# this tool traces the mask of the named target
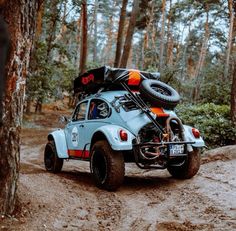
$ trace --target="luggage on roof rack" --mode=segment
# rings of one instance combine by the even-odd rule
[[[132,69],[116,68],[112,68],[108,66],[104,66],[99,68],[90,70],[76,78],[74,81],[74,91],[75,93],[83,91],[83,92],[90,93],[90,94],[95,93],[101,88],[103,88],[107,90],[114,90],[123,89],[123,87],[119,84],[122,82],[126,82],[132,90],[133,89],[137,89],[142,80],[147,79],[159,79],[160,75],[158,72],[156,73],[145,72],[137,70]]]

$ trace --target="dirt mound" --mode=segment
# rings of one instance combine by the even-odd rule
[[[214,161],[220,160],[222,161],[226,161],[236,159],[236,145],[229,145],[231,146],[227,146],[214,149],[204,152],[202,159],[202,164],[208,163]]]
[[[188,221],[182,223],[176,222],[162,222],[157,224],[157,230],[168,231],[179,231],[200,230],[202,231],[207,230],[214,230],[214,226],[211,224],[194,224]]]

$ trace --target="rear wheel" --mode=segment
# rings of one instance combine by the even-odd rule
[[[44,162],[46,170],[55,173],[57,173],[61,171],[63,164],[63,159],[62,159],[58,157],[54,141],[49,141],[46,146],[45,148],[44,157]]]
[[[95,143],[92,148],[91,153],[90,166],[91,172],[98,187],[101,188],[111,191],[116,190],[123,182],[125,171],[123,153],[112,150],[110,146],[107,141],[103,140]]]
[[[183,164],[179,166],[168,166],[167,168],[169,172],[174,178],[183,179],[189,179],[196,175],[200,167],[200,150],[195,148],[193,151],[188,153],[188,157],[187,158]]]

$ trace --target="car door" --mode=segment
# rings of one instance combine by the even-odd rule
[[[88,116],[87,115],[86,130],[86,134],[85,141],[87,145],[86,149],[88,149],[89,151],[91,140],[91,139],[96,129],[110,123],[109,120],[110,115],[111,117],[111,109],[108,104],[108,103],[101,99],[91,99],[89,103]]]
[[[88,101],[84,101],[77,105],[77,106],[72,117],[72,121],[67,125],[66,129],[66,133],[68,149],[68,153],[70,157],[75,158],[88,158],[88,153],[85,149],[86,144],[85,141],[86,137],[86,133],[85,128],[86,130],[85,124],[87,119],[86,117],[87,113]]]

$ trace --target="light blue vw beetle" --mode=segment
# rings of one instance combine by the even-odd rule
[[[204,142],[198,130],[182,123],[173,110],[173,109],[179,101],[179,96],[177,92],[168,85],[157,80],[159,74],[153,73],[141,72],[136,70],[118,69],[106,67],[92,70],[78,77],[75,81],[75,88],[77,92],[94,93],[86,97],[82,97],[82,99],[77,105],[70,119],[67,119],[67,123],[64,129],[59,129],[53,132],[48,135],[48,142],[45,148],[44,157],[45,166],[47,170],[56,173],[61,171],[64,159],[74,159],[90,161],[90,166],[91,172],[98,187],[108,190],[115,190],[122,184],[125,173],[125,162],[135,162],[137,166],[143,169],[167,169],[173,177],[185,179],[193,177],[198,172],[200,165],[200,149],[205,146]]]

